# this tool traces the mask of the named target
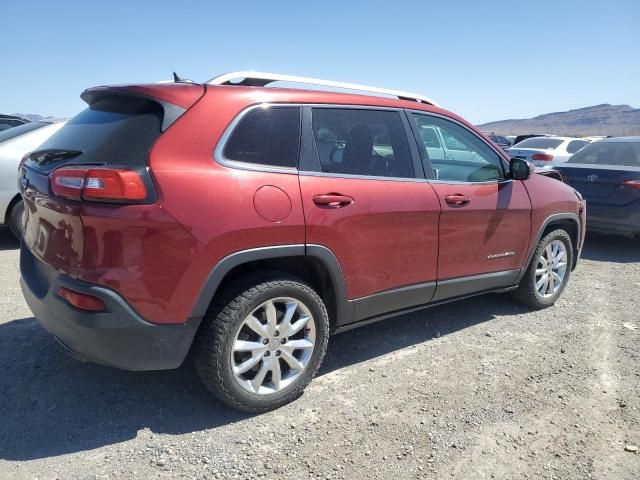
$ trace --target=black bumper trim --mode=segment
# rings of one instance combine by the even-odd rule
[[[21,286],[28,305],[43,328],[53,335],[76,356],[91,362],[123,369],[136,371],[172,369],[180,366],[187,354],[202,318],[191,318],[184,323],[164,325],[147,322],[119,295],[110,289],[74,279],[61,274],[42,275],[40,270],[52,268],[37,260],[23,245],[21,255]],[[100,298],[106,306],[106,312],[90,312],[77,309],[57,295],[61,286]]]

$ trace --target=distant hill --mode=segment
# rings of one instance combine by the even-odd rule
[[[50,116],[45,116],[37,114],[17,113],[13,113],[12,115],[16,116],[32,121],[38,121],[55,118],[54,117]]]
[[[636,109],[628,105],[618,105],[603,104],[562,112],[557,112],[540,115],[529,119],[511,119],[487,123],[478,126],[481,130],[490,131],[503,135],[535,133],[550,133],[560,135],[576,135],[580,136],[595,135],[611,135],[615,136],[640,135],[640,109]]]

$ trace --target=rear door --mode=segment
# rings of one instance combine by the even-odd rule
[[[354,299],[415,284],[433,283],[432,288],[425,288],[422,303],[428,303],[435,287],[438,246],[438,220],[440,209],[438,198],[425,180],[405,114],[400,110],[335,106],[317,106],[306,110],[311,149],[302,160],[300,180],[306,224],[306,240],[308,244],[318,244],[330,249],[337,258],[346,280],[348,299]],[[369,310],[368,317],[383,312]]]
[[[521,181],[513,181],[506,178],[504,163],[500,155],[475,133],[461,124],[439,116],[414,112],[410,114],[416,132],[428,127],[437,128],[448,150],[446,157],[430,157],[427,148],[422,149],[426,169],[434,172],[431,182],[442,206],[439,231],[438,288],[435,300],[499,286],[505,286],[512,283],[518,270],[523,266],[528,247],[531,225],[531,204],[525,188]],[[483,274],[492,274],[487,278],[476,278]]]

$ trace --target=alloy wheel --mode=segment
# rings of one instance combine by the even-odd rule
[[[251,312],[243,321],[235,337],[231,351],[233,375],[241,387],[251,393],[259,395],[268,395],[276,393],[290,385],[304,372],[312,356],[316,341],[316,327],[314,319],[308,307],[301,301],[288,297],[278,297],[266,301]]]
[[[540,255],[535,273],[536,282],[535,287],[539,295],[543,298],[548,298],[554,296],[559,290],[563,284],[567,269],[567,249],[564,243],[560,240],[552,240],[545,248]]]

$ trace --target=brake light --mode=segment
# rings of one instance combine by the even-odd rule
[[[554,156],[550,154],[538,153],[537,154],[533,154],[532,157],[533,160],[544,161],[549,161],[553,160]]]
[[[58,295],[75,307],[79,309],[97,312],[98,311],[104,311],[106,308],[102,300],[96,297],[71,290],[65,287],[59,289]]]
[[[640,179],[637,179],[633,180],[627,180],[622,182],[622,185],[640,189]]]
[[[144,200],[147,196],[146,186],[138,172],[130,170],[112,169],[90,169],[85,178],[82,198],[90,200],[106,200],[139,201]]]
[[[74,200],[108,201],[123,202],[138,202],[147,198],[148,192],[144,180],[138,171],[118,168],[91,168],[65,167],[53,172],[50,176],[52,192],[58,196]]]

